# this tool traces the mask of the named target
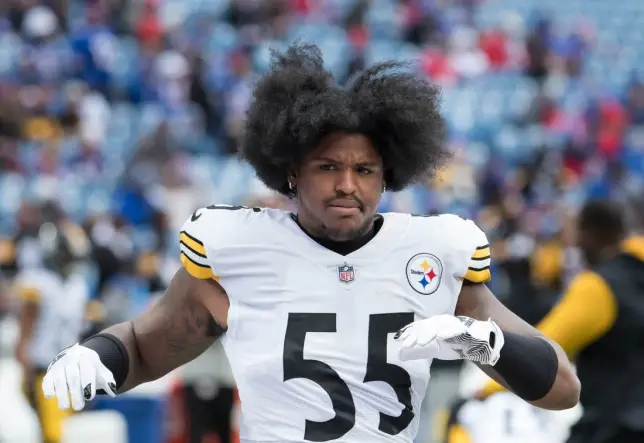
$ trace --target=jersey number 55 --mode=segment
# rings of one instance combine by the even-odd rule
[[[318,384],[325,390],[332,402],[335,417],[324,422],[306,420],[304,436],[306,440],[320,442],[338,439],[350,431],[355,426],[356,412],[354,400],[347,384],[331,366],[319,360],[304,359],[304,347],[305,337],[308,332],[336,332],[336,313],[289,313],[286,332],[283,359],[284,381],[300,378],[308,379]],[[410,375],[401,367],[387,362],[387,339],[389,333],[394,333],[406,325],[414,321],[414,313],[387,313],[370,315],[369,323],[367,368],[363,382],[381,381],[389,384],[396,394],[399,403],[404,406],[400,416],[392,416],[381,412],[378,429],[386,434],[395,435],[404,430],[414,418],[412,403]]]

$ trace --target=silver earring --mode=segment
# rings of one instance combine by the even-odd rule
[[[291,190],[292,191],[294,187],[293,186],[292,182],[289,181],[288,184],[289,190]]]

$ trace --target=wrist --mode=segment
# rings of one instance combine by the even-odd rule
[[[500,358],[501,352],[505,342],[503,330],[492,319],[484,320],[477,320],[467,317],[461,317],[460,320],[466,325],[468,332],[480,345],[475,345],[476,349],[480,349],[480,353],[484,356],[478,361],[483,364],[494,366]]]
[[[79,344],[96,352],[101,362],[113,375],[116,385],[116,389],[120,389],[127,378],[129,371],[129,356],[126,348],[120,339],[113,335],[108,333],[99,333],[88,338]]]

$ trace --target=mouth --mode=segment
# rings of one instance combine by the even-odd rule
[[[331,202],[328,206],[328,210],[340,216],[352,216],[360,213],[361,209],[360,205],[357,201],[353,200],[337,200]]]

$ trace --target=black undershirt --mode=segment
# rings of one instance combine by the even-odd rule
[[[381,214],[376,214],[372,228],[365,234],[355,239],[344,241],[336,241],[326,238],[313,236],[306,231],[299,222],[297,217],[295,214],[291,214],[291,218],[297,223],[301,230],[317,243],[326,248],[338,254],[345,256],[361,248],[374,238],[383,226],[384,219]]]

